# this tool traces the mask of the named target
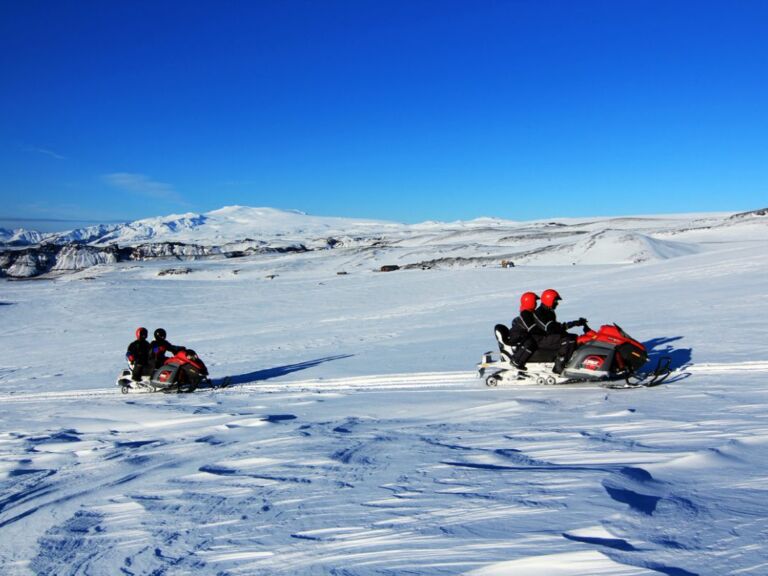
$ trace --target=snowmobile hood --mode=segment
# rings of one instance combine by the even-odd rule
[[[181,350],[172,357],[166,360],[165,364],[173,363],[182,364],[189,364],[200,370],[204,369],[203,365],[198,356],[191,350]]]
[[[627,343],[643,351],[646,350],[645,346],[628,335],[621,327],[615,324],[609,325],[602,325],[598,331],[591,331],[579,337],[577,342],[581,345],[594,341],[604,342],[616,346]]]

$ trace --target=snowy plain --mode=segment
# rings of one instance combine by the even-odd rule
[[[733,219],[728,215],[678,215],[649,218],[559,220],[557,225],[490,220],[403,226],[269,213],[270,234],[311,243],[330,231],[367,229],[387,242],[370,244],[357,239],[338,249],[176,262],[161,260],[113,264],[29,281],[0,281],[0,573],[9,575],[218,574],[325,574],[344,575],[449,574],[547,576],[768,574],[768,238],[768,216]],[[485,387],[473,369],[484,351],[494,349],[493,324],[512,320],[520,292],[554,287],[563,295],[560,318],[587,317],[593,325],[616,322],[649,348],[652,359],[671,355],[676,372],[665,385],[650,389],[608,390],[595,385]],[[172,342],[194,348],[208,364],[215,383],[229,375],[233,385],[182,395],[122,395],[114,385],[126,347],[138,325],[166,328]],[[232,241],[259,233],[253,209],[228,208],[208,216],[218,232],[173,227],[189,241]],[[450,258],[455,260],[428,270],[375,271],[379,266]],[[515,268],[501,269],[496,260],[520,242]],[[171,266],[184,265],[188,275],[158,275]],[[240,219],[235,232],[215,218]]]

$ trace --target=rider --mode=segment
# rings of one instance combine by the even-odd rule
[[[176,354],[178,352],[185,349],[183,346],[174,346],[165,339],[167,335],[165,329],[161,328],[157,328],[154,332],[154,339],[150,345],[149,359],[152,369],[158,368],[164,364],[166,360],[166,351]]]
[[[555,353],[555,360],[553,368],[553,373],[560,374],[576,348],[577,336],[566,331],[570,328],[576,326],[586,326],[587,322],[584,318],[569,322],[561,323],[557,321],[555,310],[558,304],[562,299],[557,291],[553,289],[546,289],[541,296],[541,303],[534,313],[534,317],[544,334],[537,339],[538,347],[543,350],[547,350]]]
[[[129,344],[126,357],[131,367],[132,373],[132,381],[139,382],[142,376],[151,372],[150,361],[150,345],[147,341],[148,332],[145,327],[138,327],[135,332],[136,340]]]
[[[524,370],[526,363],[534,353],[538,347],[537,338],[541,338],[544,334],[535,319],[534,312],[539,296],[532,292],[527,292],[521,295],[520,304],[520,313],[512,322],[509,332],[509,342],[517,347],[510,361],[517,369]]]

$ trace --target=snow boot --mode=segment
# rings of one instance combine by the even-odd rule
[[[521,371],[525,370],[525,366],[527,362],[531,357],[535,351],[535,348],[528,342],[524,342],[519,344],[512,357],[510,363]]]

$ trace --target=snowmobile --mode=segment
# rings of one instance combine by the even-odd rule
[[[166,360],[164,364],[153,371],[151,375],[143,376],[140,382],[132,380],[132,367],[123,370],[115,383],[120,387],[122,393],[137,392],[194,392],[201,384],[210,384],[207,367],[192,349],[182,349],[172,357]]]
[[[479,377],[485,377],[486,386],[495,387],[502,383],[549,385],[589,382],[599,382],[607,388],[623,388],[643,386],[654,386],[662,383],[671,373],[671,357],[660,357],[656,366],[650,373],[641,370],[648,360],[647,350],[643,344],[631,337],[617,324],[603,325],[596,331],[584,325],[584,334],[577,337],[577,346],[561,373],[557,374],[552,371],[555,352],[547,350],[536,350],[524,370],[520,370],[511,363],[515,347],[510,345],[506,337],[508,330],[505,325],[496,325],[495,332],[500,351],[499,360],[494,360],[492,352],[486,352],[478,366]],[[490,370],[490,375],[484,375]]]

